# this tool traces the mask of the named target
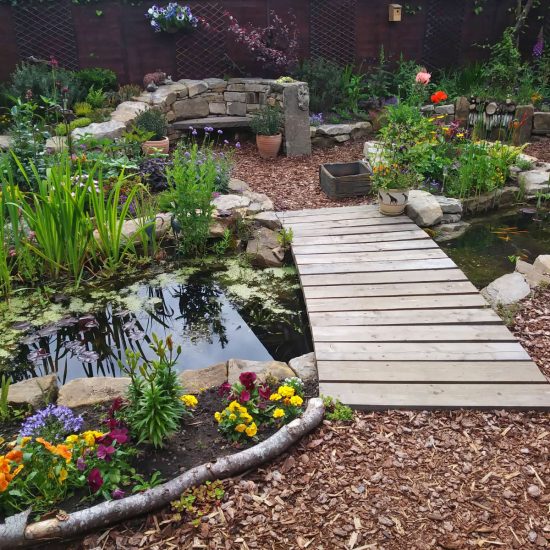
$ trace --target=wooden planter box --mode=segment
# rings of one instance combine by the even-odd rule
[[[356,162],[344,163],[322,164],[319,170],[320,184],[324,192],[331,198],[339,198],[369,195],[372,185],[371,177],[372,171],[368,163],[360,161]]]

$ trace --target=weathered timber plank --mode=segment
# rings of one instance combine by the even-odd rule
[[[463,295],[446,295],[423,296],[375,297],[341,298],[316,298],[308,300],[307,304],[309,312],[332,311],[391,310],[414,309],[454,308],[467,307],[478,307],[487,305],[484,299],[480,294],[467,294]]]
[[[394,408],[398,407],[409,408],[490,408],[547,409],[550,405],[550,383],[534,384],[425,384],[400,384],[320,383],[320,394],[328,395],[357,408]]]
[[[419,230],[417,225],[410,223],[395,223],[397,224],[373,225],[369,225],[353,227],[325,228],[315,228],[313,224],[310,228],[293,230],[294,242],[298,243],[304,242],[303,237],[314,237],[346,235],[365,235],[379,233],[384,234],[397,231],[402,232],[402,231]]]
[[[362,311],[326,312],[309,312],[310,326],[361,326],[425,324],[432,324],[437,323],[441,325],[448,324],[456,325],[473,323],[478,324],[483,323],[494,324],[502,322],[499,316],[490,308],[476,309],[444,309],[406,310]]]
[[[433,241],[427,237],[423,239],[406,240],[398,241],[364,243],[340,244],[293,245],[292,249],[295,256],[298,257],[304,255],[320,255],[336,253],[373,252],[386,251],[409,250],[432,249],[439,249],[438,245]]]
[[[295,236],[292,245],[293,249],[298,246],[341,244],[379,243],[393,241],[400,241],[407,242],[410,240],[431,240],[427,234],[413,225],[408,225],[409,229],[407,230],[386,231],[371,233],[344,235],[305,236]],[[401,228],[404,226],[390,226],[393,228]]]
[[[350,273],[306,275],[302,274],[301,281],[303,287],[314,286],[331,286],[388,283],[388,284],[401,283],[429,282],[464,281],[468,280],[460,269],[442,269],[399,271]]]
[[[403,216],[398,216],[390,218],[375,218],[366,216],[360,218],[348,220],[331,220],[314,222],[300,223],[289,223],[285,222],[285,226],[291,228],[295,233],[299,234],[303,231],[313,229],[321,230],[326,229],[332,229],[348,227],[382,226],[391,225],[410,225],[410,218]]]
[[[317,360],[345,361],[349,360],[360,361],[405,361],[409,360],[458,361],[488,361],[497,360],[501,361],[530,360],[529,356],[518,342],[479,343],[447,342],[395,343],[315,342],[315,351]]]
[[[448,383],[483,382],[491,383],[500,382],[520,383],[529,382],[545,382],[546,378],[531,361],[402,361],[398,362],[386,361],[317,361],[317,368],[320,382],[418,382]]]
[[[456,294],[477,294],[478,292],[475,286],[468,281],[455,281],[451,282],[432,282],[410,283],[388,283],[365,285],[353,285],[309,286],[303,287],[303,292],[306,299],[321,298],[369,297],[388,296],[436,295],[441,294],[449,295]]]
[[[363,210],[349,211],[345,208],[344,211],[327,213],[317,215],[285,216],[280,218],[285,224],[306,223],[313,223],[322,221],[347,220],[362,218],[383,218],[385,216],[376,211]]]
[[[378,206],[374,205],[364,204],[362,205],[358,205],[346,207],[328,207],[316,209],[307,209],[283,211],[276,212],[276,215],[282,219],[289,217],[306,216],[314,216],[333,213],[340,213],[344,211],[355,212],[366,212],[370,213],[374,216],[379,215],[381,216]]]
[[[406,262],[410,260],[435,259],[447,259],[447,255],[439,248],[431,249],[389,251],[387,250],[371,252],[357,252],[335,253],[314,255],[314,254],[303,255],[295,254],[295,259],[298,266],[317,264],[358,262],[356,263],[371,262],[396,261]]]
[[[445,269],[457,267],[450,258],[446,258],[425,259],[402,261],[384,261],[372,262],[336,263],[332,264],[328,263],[305,265],[300,265],[299,268],[300,275],[326,274],[368,272],[415,270]]]
[[[462,325],[454,326],[433,324],[435,325],[402,325],[397,328],[389,325],[364,327],[358,326],[312,326],[312,335],[315,343],[322,342],[451,342],[457,341],[463,342],[467,348],[470,342],[478,341],[489,342],[516,342],[514,335],[503,325]]]

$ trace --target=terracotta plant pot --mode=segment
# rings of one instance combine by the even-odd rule
[[[262,135],[256,135],[256,143],[259,153],[262,158],[274,158],[278,155],[282,142],[282,134],[279,134],[270,136]]]
[[[379,189],[378,191],[379,209],[382,214],[389,216],[394,216],[401,215],[404,211],[408,201],[409,189]]]
[[[147,155],[157,153],[161,153],[168,154],[169,150],[169,140],[167,136],[161,140],[154,141],[156,140],[147,141],[142,144],[142,149],[143,153]]]

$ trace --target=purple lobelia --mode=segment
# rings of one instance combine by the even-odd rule
[[[46,407],[38,411],[23,422],[20,432],[20,436],[27,437],[36,437],[40,436],[45,437],[53,441],[63,439],[67,434],[77,433],[81,430],[83,423],[83,418],[74,414],[72,410],[67,407],[50,404]]]

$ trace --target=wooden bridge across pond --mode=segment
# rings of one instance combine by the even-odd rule
[[[330,395],[356,408],[512,408],[541,409],[550,408],[550,384],[523,348],[474,286],[432,239],[406,216],[386,217],[381,215],[376,206],[358,206],[282,212],[278,214],[285,227],[293,230],[292,249],[304,293],[317,361],[321,394]]]

